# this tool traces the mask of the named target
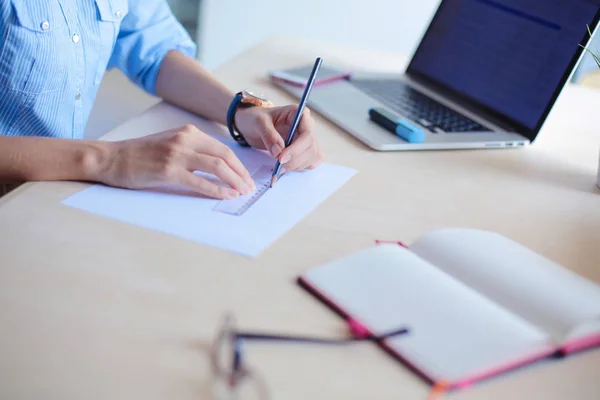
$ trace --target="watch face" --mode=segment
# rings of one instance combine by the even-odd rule
[[[263,98],[256,95],[252,92],[246,91],[242,91],[243,97],[248,97],[253,98],[262,102],[267,102],[268,100]]]

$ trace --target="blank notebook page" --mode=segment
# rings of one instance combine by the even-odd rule
[[[427,234],[411,245],[410,250],[478,291],[485,293],[496,302],[553,335],[556,341],[565,341],[572,330],[587,323],[595,323],[596,328],[588,334],[600,332],[600,287],[596,284],[521,245],[497,233],[471,229],[451,229],[447,228]]]
[[[303,277],[311,286],[347,313],[362,323],[376,335],[405,326],[411,329],[409,335],[391,339],[386,343],[395,351],[432,380],[444,379],[454,382],[473,377],[513,363],[549,354],[553,350],[546,334],[527,322],[505,310],[453,278],[432,266],[407,250],[395,245],[380,245],[311,270]]]

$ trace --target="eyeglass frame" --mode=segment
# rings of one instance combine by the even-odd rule
[[[368,341],[377,342],[393,337],[409,334],[409,329],[405,327],[378,335],[374,335],[356,320],[349,318],[346,321],[352,335],[347,338],[327,338],[258,332],[237,331],[235,321],[232,313],[226,313],[222,318],[222,322],[211,347],[211,365],[214,375],[225,382],[229,390],[233,391],[244,379],[253,378],[265,400],[271,397],[266,383],[255,371],[251,371],[243,362],[241,342],[245,340],[282,342],[339,345]],[[226,342],[223,340],[230,340],[230,344],[233,351],[230,368],[228,369],[220,365],[219,356],[219,351]]]

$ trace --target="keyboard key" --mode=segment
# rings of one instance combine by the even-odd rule
[[[350,81],[360,90],[387,105],[392,110],[398,113],[418,122],[431,131],[442,133],[480,131],[490,131],[488,129],[465,116],[418,92],[398,80],[382,79],[351,79]]]

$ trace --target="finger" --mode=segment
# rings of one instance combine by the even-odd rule
[[[302,134],[297,136],[290,146],[284,149],[280,155],[279,159],[282,164],[286,165],[305,153],[315,144],[313,136]]]
[[[187,166],[189,171],[197,170],[210,173],[216,176],[232,188],[240,193],[245,194],[249,193],[252,188],[239,174],[234,171],[224,159],[210,155],[204,154],[199,154],[195,153],[189,157]]]
[[[255,184],[249,172],[231,149],[216,139],[205,134],[202,140],[202,145],[197,150],[198,154],[203,154],[221,159],[229,166],[231,170],[237,174],[242,179],[252,188],[254,188]]]
[[[313,133],[315,126],[315,121],[311,114],[310,108],[305,107],[301,116],[300,121],[297,128],[298,129],[298,133],[303,132],[308,132]],[[292,125],[299,105],[292,105],[286,107],[287,116],[285,120],[287,125],[290,126]]]
[[[275,158],[279,156],[284,148],[285,143],[282,137],[275,127],[273,123],[272,117],[270,113],[262,113],[258,118],[258,125],[261,130],[260,135],[266,150]]]
[[[239,176],[247,182],[250,187],[256,187],[249,173],[231,149],[216,139],[206,134],[193,125],[187,124],[176,130],[183,133],[183,139],[187,144],[192,146],[197,153],[209,155],[223,159]],[[192,138],[190,143],[189,138]]]
[[[285,164],[285,168],[289,171],[297,171],[306,169],[309,165],[317,164],[321,162],[321,157],[320,152],[316,146],[312,146],[301,154],[296,156],[291,160]]]
[[[286,120],[288,125],[292,124],[299,105],[291,105],[286,107],[288,112]],[[307,121],[308,119],[313,120],[310,109],[309,108],[305,106],[305,107],[302,114],[302,120],[306,116]]]
[[[312,170],[317,168],[321,165],[324,160],[324,157],[322,153],[320,151],[319,154],[314,162],[307,165],[301,165],[299,168],[299,170]]]
[[[177,180],[177,183],[194,191],[195,192],[207,197],[218,199],[231,199],[239,196],[239,192],[231,188],[219,185],[197,175],[183,169]]]
[[[310,147],[316,144],[315,133],[314,135],[315,127],[315,122],[311,115],[309,110],[305,109],[303,116],[297,128],[298,131],[296,136],[291,145],[284,149],[279,157],[280,161],[284,164],[292,160],[296,157],[303,153]]]

